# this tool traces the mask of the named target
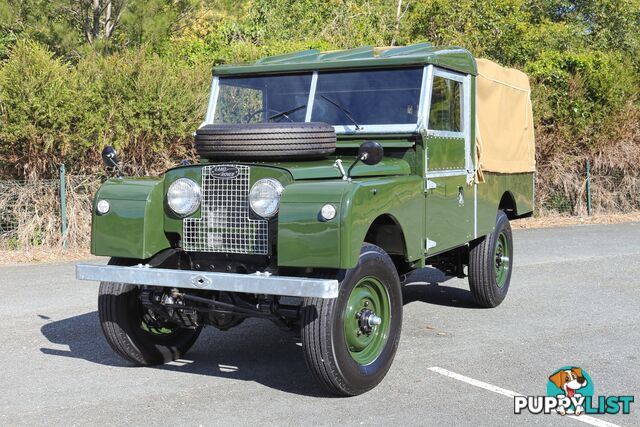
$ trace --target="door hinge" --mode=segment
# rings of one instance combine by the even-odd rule
[[[426,241],[426,249],[427,251],[437,246],[437,242],[434,241],[427,238]]]

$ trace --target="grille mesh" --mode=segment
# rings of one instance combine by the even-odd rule
[[[268,251],[268,221],[250,219],[248,196],[249,192],[249,167],[240,165],[216,165],[215,167],[225,166],[239,169],[236,178],[216,178],[212,176],[212,166],[203,167],[202,178],[201,218],[186,218],[183,223],[183,244],[184,250],[192,252],[236,253],[241,254],[259,254],[266,255]]]

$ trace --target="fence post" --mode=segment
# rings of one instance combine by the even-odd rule
[[[67,228],[67,221],[66,198],[66,188],[65,169],[65,165],[61,164],[59,168],[60,186],[59,197],[60,195],[60,205],[61,225],[61,229],[63,248],[67,249],[67,240],[66,236]]]
[[[592,216],[593,212],[592,211],[591,188],[591,179],[590,162],[588,159],[586,162],[586,186],[587,200],[587,204],[588,216]]]

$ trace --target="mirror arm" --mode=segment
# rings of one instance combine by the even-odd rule
[[[122,178],[123,176],[123,174],[121,169],[119,165],[113,158],[109,157],[108,158],[113,168],[114,168],[116,177],[118,178]]]
[[[352,169],[356,166],[359,161],[366,160],[369,154],[365,153],[360,156],[356,157],[356,160],[352,163],[348,169],[346,174],[346,178],[347,180],[351,180],[351,173]]]

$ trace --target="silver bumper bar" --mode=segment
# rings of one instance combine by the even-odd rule
[[[267,275],[268,273],[241,274],[153,268],[141,265],[132,267],[79,264],[76,268],[76,279],[82,280],[114,282],[163,287],[170,287],[246,293],[306,297],[333,298],[338,296],[338,280]]]

